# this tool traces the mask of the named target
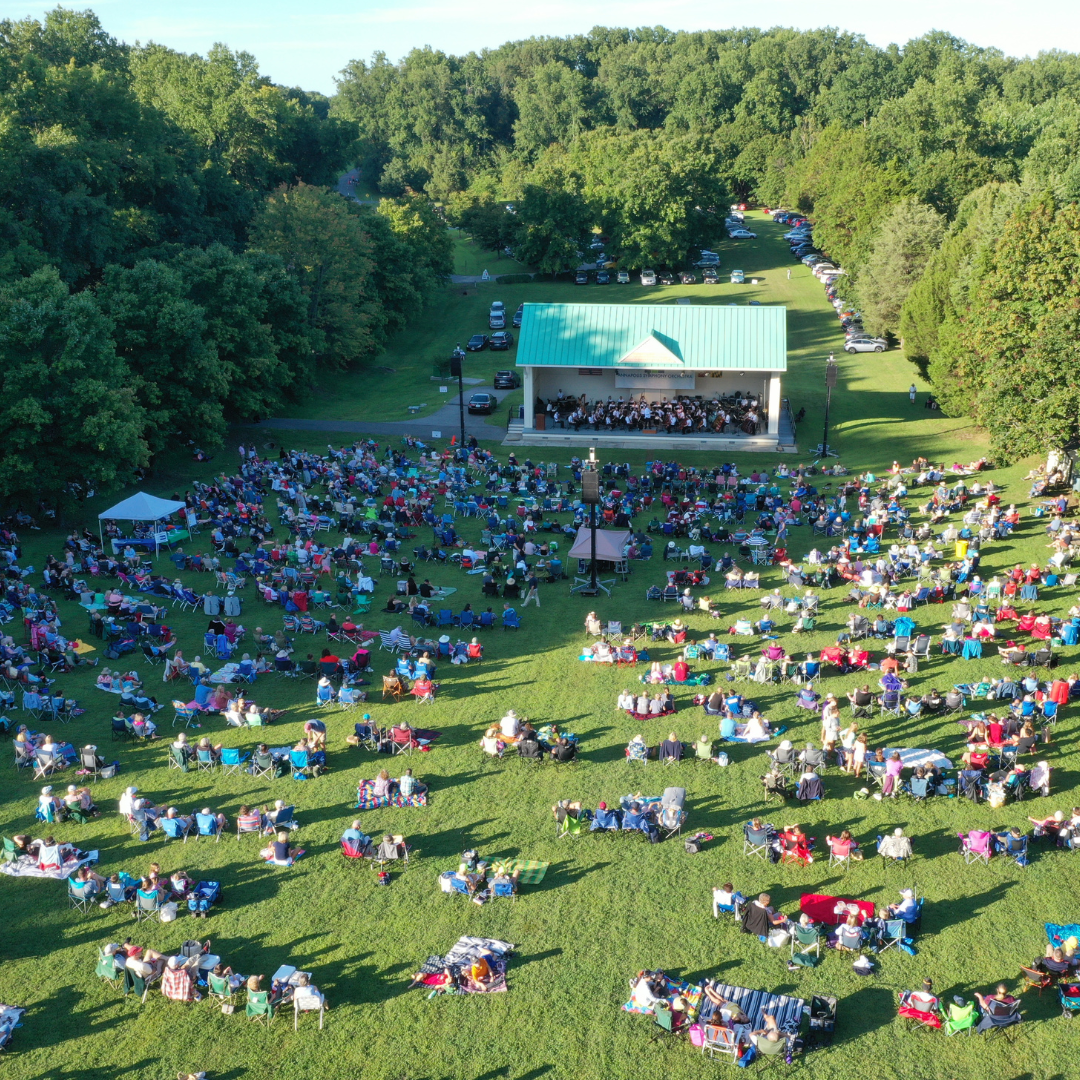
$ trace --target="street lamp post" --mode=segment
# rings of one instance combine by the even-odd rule
[[[463,362],[465,354],[458,342],[451,360],[451,376],[456,375],[459,382],[459,411],[461,447],[464,450],[465,438],[465,412],[463,394]]]
[[[830,449],[828,439],[829,416],[831,401],[831,392],[837,383],[838,373],[838,366],[832,354],[826,362],[825,375],[826,397],[824,420],[823,442],[819,450],[819,457],[837,456]]]

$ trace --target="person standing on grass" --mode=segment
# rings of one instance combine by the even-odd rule
[[[917,390],[916,386],[913,382],[909,388],[909,400],[911,404],[915,404],[916,400]]]
[[[539,609],[540,603],[538,591],[538,580],[534,573],[530,572],[526,580],[527,592],[522,607],[528,606],[529,602],[534,602]]]
[[[790,280],[791,278],[791,270],[792,269],[788,268],[787,273],[787,279]]]

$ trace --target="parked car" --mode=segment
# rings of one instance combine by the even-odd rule
[[[732,284],[745,284],[745,276],[742,270],[737,269],[731,271],[730,279]]]
[[[523,315],[523,304],[520,304],[513,316],[512,324],[515,328],[519,328],[521,326]]]
[[[596,275],[596,283],[599,285],[605,285],[610,283],[610,273],[606,270],[599,270]]]
[[[702,277],[703,283],[710,284],[717,284],[719,279],[718,269],[714,266],[706,266],[702,272]]]
[[[748,300],[748,306],[762,306],[760,300]]]
[[[496,330],[502,330],[505,328],[506,324],[504,315],[500,314],[489,315],[489,329]]]
[[[822,257],[819,261],[815,263],[812,269],[814,276],[819,277],[829,273],[836,273],[837,269],[833,263]]]
[[[580,270],[575,273],[575,284],[580,285],[584,285],[588,283],[589,279],[588,271]]]
[[[487,334],[475,334],[467,341],[466,350],[472,352],[481,351],[487,347],[490,339]]]
[[[679,274],[680,283],[684,285],[690,285],[696,283],[696,275],[688,271],[684,271]]]
[[[867,352],[871,351],[880,353],[886,349],[888,344],[885,339],[866,336],[854,337],[846,341],[844,347],[845,351],[849,353]]]
[[[819,253],[815,252],[811,252],[800,259],[801,262],[811,268],[819,263],[824,261],[824,257]]]
[[[670,271],[665,270],[660,272],[659,277],[659,283],[662,285],[673,285],[675,280],[673,273]]]
[[[628,271],[624,269],[617,271],[616,282],[620,284],[625,284],[630,283],[630,275]]]
[[[507,350],[513,345],[514,341],[512,334],[504,330],[496,333],[492,335],[489,344],[489,348],[493,350]]]
[[[742,228],[729,231],[729,237],[733,239],[737,239],[756,238],[757,234],[749,230]]]
[[[510,370],[497,371],[492,382],[495,389],[515,389],[520,386],[521,382],[520,377],[516,371]]]
[[[785,240],[802,239],[812,235],[812,231],[808,228],[799,228],[790,230],[782,235]]]
[[[655,270],[649,269],[643,269],[640,274],[641,284],[644,286],[651,286],[657,284],[657,275]]]
[[[497,400],[494,395],[486,393],[476,393],[470,396],[466,410],[470,413],[489,414],[493,412],[497,406]]]
[[[489,317],[497,315],[505,316],[505,306],[503,301],[493,301],[490,306]]]

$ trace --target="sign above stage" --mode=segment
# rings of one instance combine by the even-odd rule
[[[615,372],[615,387],[645,390],[694,390],[696,385],[695,373],[672,370],[662,370],[626,369],[617,368]]]

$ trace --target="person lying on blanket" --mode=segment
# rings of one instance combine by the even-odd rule
[[[409,989],[421,985],[432,987],[434,992],[445,992],[457,986],[457,979],[451,968],[447,966],[442,972],[434,973],[417,972],[413,977]]]

